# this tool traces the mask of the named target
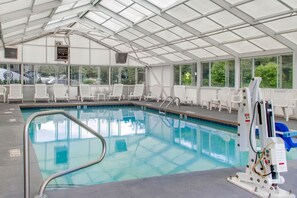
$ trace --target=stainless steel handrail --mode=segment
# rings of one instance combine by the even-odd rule
[[[174,97],[167,105],[165,108],[169,108],[167,107],[176,100],[178,100],[177,105],[180,109],[180,98],[178,97]]]
[[[56,173],[52,175],[44,181],[39,190],[39,192],[37,196],[34,197],[44,197],[44,193],[45,189],[49,182],[58,177],[86,168],[99,163],[102,161],[105,156],[106,152],[106,142],[103,136],[102,136],[82,122],[76,118],[68,114],[64,111],[60,110],[50,110],[52,111],[48,111],[38,112],[33,114],[28,118],[24,127],[24,135],[23,137],[24,147],[24,192],[25,198],[29,198],[30,196],[30,165],[29,140],[29,136],[28,132],[29,126],[33,119],[40,116],[59,114],[63,115],[80,126],[88,131],[98,138],[99,138],[102,144],[102,149],[100,157],[96,160],[89,163],[84,164],[80,166]]]
[[[170,103],[173,99],[173,97],[172,96],[168,96],[168,97],[160,104],[159,109],[160,112],[161,108],[166,101],[170,98],[171,98],[171,99]]]

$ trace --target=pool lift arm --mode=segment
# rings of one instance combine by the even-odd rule
[[[278,185],[284,183],[285,181],[284,177],[279,174],[283,172],[287,172],[287,167],[286,152],[283,140],[279,137],[276,137],[273,107],[271,99],[267,101],[263,100],[259,86],[261,82],[261,78],[253,78],[250,83],[249,87],[243,88],[243,100],[238,111],[238,118],[239,124],[238,129],[239,143],[240,151],[249,151],[249,159],[245,172],[239,172],[233,177],[229,177],[228,181],[246,190],[259,197],[284,198],[295,198],[295,195],[280,188]],[[256,126],[258,126],[259,134],[259,140],[258,145],[256,139]]]

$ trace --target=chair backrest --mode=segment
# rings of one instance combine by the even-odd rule
[[[4,86],[0,86],[0,94],[1,94],[5,95],[6,93],[6,88]]]
[[[136,96],[142,96],[144,91],[144,84],[136,84],[134,88],[134,90],[133,95]]]
[[[79,87],[79,92],[81,97],[87,97],[91,96],[91,92],[90,85],[88,84],[80,84]]]
[[[180,98],[182,100],[184,99],[186,94],[186,90],[184,85],[174,85],[174,96]]]
[[[158,98],[161,97],[162,91],[162,86],[154,85],[153,86],[152,85],[150,89],[151,93],[151,96],[154,97]]]
[[[54,94],[56,97],[60,97],[60,96],[64,97],[66,93],[66,88],[64,84],[54,84]]]
[[[218,99],[221,100],[227,100],[230,94],[230,88],[226,87],[223,88],[218,91]]]
[[[22,85],[20,84],[10,84],[10,86],[9,93],[11,98],[15,97],[17,98],[22,96]]]
[[[38,97],[43,97],[47,96],[47,86],[44,84],[35,84],[35,95]]]
[[[115,96],[122,96],[123,94],[123,84],[114,84],[113,89],[112,95]]]
[[[274,94],[275,96],[274,91],[275,90],[269,89],[261,89],[263,99],[267,100],[270,99],[274,98]]]

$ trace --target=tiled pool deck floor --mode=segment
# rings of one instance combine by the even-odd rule
[[[93,198],[97,197],[112,198],[175,198],[214,197],[253,197],[252,195],[231,184],[226,181],[227,177],[235,174],[238,170],[234,168],[230,169],[224,169],[165,176],[148,178],[139,180],[133,180],[72,189],[67,189],[51,190],[46,192],[50,197],[57,198]],[[23,198],[23,145],[22,141],[23,135],[22,133],[24,124],[23,118],[18,104],[0,104],[0,198]],[[226,123],[236,125],[237,121],[237,114],[234,110],[230,115],[226,110],[219,112],[217,110],[209,111],[196,106],[181,106],[181,108],[169,108],[173,111],[183,114],[190,114],[196,117],[214,120],[220,122],[222,121]],[[297,194],[297,185],[296,181],[297,175],[297,160],[288,161],[289,172],[284,174],[286,182],[282,187],[287,190],[292,189],[293,193]],[[41,183],[41,178],[35,154],[31,151],[31,196],[35,195]],[[32,103],[25,103],[20,106],[55,106],[80,105],[83,103],[77,102],[72,102],[68,103],[40,103],[36,104]],[[160,103],[133,101],[133,104],[147,106],[158,109]],[[105,105],[120,104],[117,102],[90,102],[88,103],[84,102],[83,105]],[[297,129],[297,120],[291,120],[285,123],[292,129]],[[120,102],[120,103],[131,104],[131,102]],[[284,121],[281,117],[276,120]]]

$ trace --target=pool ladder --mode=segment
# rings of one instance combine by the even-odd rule
[[[176,105],[177,105],[179,109],[180,107],[180,99],[181,98],[177,97],[168,96],[161,104],[159,107],[159,113],[162,114],[166,114],[166,110],[171,103],[172,105],[174,101],[176,101]],[[166,102],[169,100],[167,99],[171,99],[167,105],[165,107],[163,112],[161,109],[162,107],[165,103]]]
[[[52,115],[60,114],[63,115],[80,126],[88,131],[98,138],[101,141],[102,145],[102,149],[101,154],[97,160],[81,165],[77,167],[66,170],[53,174],[44,181],[41,186],[39,190],[38,195],[35,196],[35,198],[43,198],[47,197],[44,193],[46,187],[50,181],[64,175],[83,169],[99,163],[102,161],[105,156],[106,152],[106,142],[103,136],[102,136],[98,133],[76,118],[68,114],[64,111],[60,110],[50,110],[52,111],[47,111],[39,112],[32,114],[27,120],[24,127],[24,137],[23,135],[24,153],[24,197],[26,198],[30,198],[30,164],[29,141],[29,131],[28,133],[29,126],[33,119],[34,119],[41,116]]]

